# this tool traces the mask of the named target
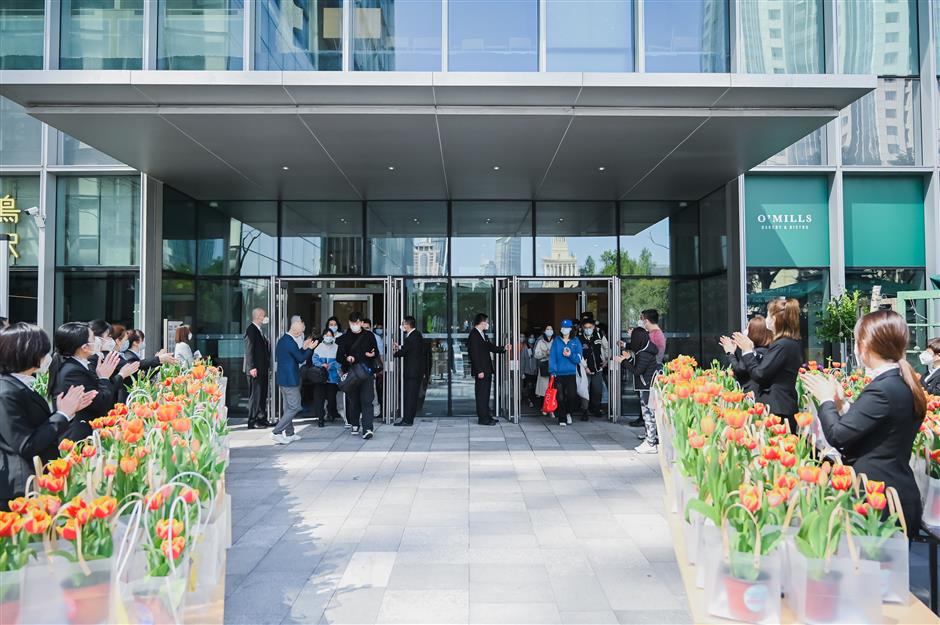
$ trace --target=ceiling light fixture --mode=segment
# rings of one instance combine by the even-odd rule
[[[492,219],[490,218],[486,218],[485,221],[487,223],[491,223],[492,221]]]
[[[289,167],[285,165],[286,166],[282,166],[282,170],[287,171],[289,170]]]
[[[564,218],[562,217],[560,218],[558,218],[557,222],[560,223],[564,222]]]
[[[395,166],[389,166],[386,168],[390,171],[394,171],[395,170]]]
[[[500,166],[499,165],[495,165],[491,168],[495,171],[499,171],[500,170]]]
[[[606,170],[606,166],[599,166],[598,169],[598,171],[602,172]]]
[[[688,206],[688,203],[686,202],[679,202],[679,206],[680,208],[684,208]]]

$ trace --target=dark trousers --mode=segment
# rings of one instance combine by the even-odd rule
[[[314,384],[314,416],[321,419],[327,416],[332,420],[338,417],[337,404],[337,385],[330,383]]]
[[[421,381],[421,378],[409,378],[404,378],[403,399],[403,407],[402,420],[404,423],[413,424],[416,415]]]
[[[606,386],[606,370],[602,370],[589,376],[589,398],[588,409],[591,414],[595,416],[601,416],[601,407],[604,387]]]
[[[268,389],[268,371],[257,370],[257,377],[248,376],[249,386],[249,408],[248,423],[252,424],[258,421],[262,420],[262,415],[267,415]]]
[[[369,430],[373,430],[373,413],[374,385],[371,379],[366,379],[355,388],[345,393],[347,410],[346,415],[347,421],[354,427],[359,426],[364,431]]]
[[[482,379],[477,376],[474,377],[475,389],[475,397],[476,411],[478,418],[478,422],[483,423],[487,422],[491,420],[490,407],[490,402],[492,379],[492,374],[484,374]]]
[[[557,396],[558,408],[555,412],[560,420],[564,419],[566,415],[576,414],[580,405],[580,399],[577,394],[577,376],[573,374],[562,376],[555,376],[555,387],[558,391]]]
[[[535,392],[538,375],[529,375],[527,374],[523,376],[523,397],[529,402],[530,406],[535,406],[538,402]]]

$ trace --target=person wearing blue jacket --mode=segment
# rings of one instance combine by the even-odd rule
[[[564,427],[572,422],[571,415],[579,409],[580,401],[577,391],[577,371],[582,359],[582,349],[581,342],[573,334],[573,322],[569,319],[564,319],[561,324],[560,329],[561,335],[555,338],[552,342],[549,354],[549,374],[555,378],[555,386],[558,396],[558,421],[560,426]],[[560,417],[563,411],[566,417]]]
[[[310,358],[318,342],[309,337],[298,346],[297,339],[304,336],[305,325],[301,317],[294,317],[288,331],[277,342],[275,350],[276,373],[275,379],[283,399],[283,412],[272,432],[272,438],[276,444],[288,444],[301,438],[294,433],[293,418],[302,410],[300,366]]]

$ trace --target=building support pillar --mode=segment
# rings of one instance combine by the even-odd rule
[[[37,271],[37,324],[52,338],[55,329],[56,311],[55,283],[57,214],[56,199],[56,176],[44,169],[40,172],[39,201],[39,213],[37,221],[39,241]],[[46,135],[54,133],[48,126],[44,126],[44,140],[48,143]],[[32,217],[23,216],[28,219]]]
[[[139,290],[139,317],[136,321],[150,338],[148,342],[152,347],[149,351],[154,352],[163,347],[162,342],[162,243],[163,183],[145,174],[141,174],[140,263]]]
[[[843,175],[841,168],[835,171],[830,178],[829,201],[829,241],[830,273],[829,277],[830,291],[830,298],[840,295],[846,291],[845,266],[845,252],[844,213],[842,209],[843,201]]]
[[[728,317],[728,328],[733,329],[746,327],[747,319],[746,290],[746,257],[745,206],[745,175],[741,175],[727,184],[727,199],[726,214],[728,250],[728,299],[727,303]]]

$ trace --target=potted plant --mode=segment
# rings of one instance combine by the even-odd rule
[[[847,360],[848,354],[852,353],[851,346],[854,336],[854,328],[859,315],[861,293],[857,289],[851,293],[844,293],[830,299],[822,312],[817,313],[816,335],[822,341],[839,346],[841,360]]]
[[[848,554],[850,540],[857,545],[860,558],[875,562],[879,568],[883,601],[901,602],[907,594],[909,582],[908,542],[906,536],[906,528],[896,491],[892,488],[886,489],[884,482],[869,480],[860,475],[865,485],[865,497],[863,501],[856,501],[849,513],[851,534],[847,532],[839,551]]]

